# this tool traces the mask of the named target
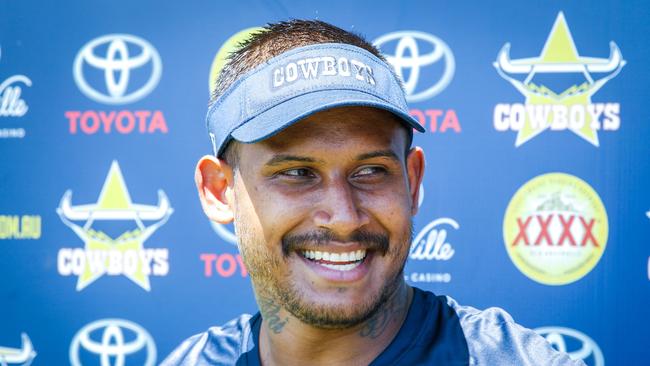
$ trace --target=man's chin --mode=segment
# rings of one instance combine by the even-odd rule
[[[333,305],[309,304],[304,304],[292,302],[286,303],[286,309],[295,317],[302,322],[311,326],[322,329],[344,329],[351,328],[363,323],[375,315],[382,305],[382,301],[375,300],[371,303],[354,306],[346,305]]]
[[[363,323],[374,316],[379,310],[386,303],[397,288],[398,281],[391,281],[384,286],[376,293],[372,295],[365,294],[365,299],[361,302],[351,300],[351,302],[345,301],[345,295],[351,295],[350,293],[337,295],[329,302],[321,297],[324,302],[316,302],[312,301],[316,298],[303,293],[299,293],[294,290],[286,291],[281,291],[280,296],[281,303],[284,308],[295,317],[302,322],[311,326],[323,329],[344,329],[354,327]]]

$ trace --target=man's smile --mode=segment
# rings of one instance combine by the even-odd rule
[[[300,253],[305,258],[328,268],[340,271],[348,271],[353,269],[362,263],[366,256],[366,251],[364,248],[363,250],[359,250],[340,253],[336,252],[321,251],[307,250]]]
[[[300,260],[317,279],[317,282],[326,283],[348,283],[357,282],[363,280],[370,270],[372,259],[377,252],[376,250],[368,249],[363,249],[351,250],[350,248],[334,247],[317,250],[299,250],[295,252]]]

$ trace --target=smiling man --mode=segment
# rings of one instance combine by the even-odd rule
[[[403,270],[411,242],[411,219],[416,213],[420,185],[424,172],[424,153],[419,147],[411,147],[413,130],[424,131],[409,115],[401,84],[378,51],[360,37],[323,22],[294,20],[270,25],[247,41],[232,56],[220,76],[206,119],[215,154],[201,158],[196,169],[196,181],[203,209],[210,219],[223,224],[234,221],[242,256],[251,278],[260,313],[243,316],[188,339],[164,361],[162,365],[468,365],[564,365],[583,364],[555,351],[542,337],[514,323],[510,316],[499,308],[482,311],[458,305],[453,299],[407,286],[403,278]]]

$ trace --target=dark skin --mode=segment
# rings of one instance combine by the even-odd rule
[[[412,290],[403,280],[402,269],[409,250],[411,217],[417,212],[418,191],[424,172],[424,154],[418,146],[407,151],[407,131],[390,112],[364,107],[341,107],[317,113],[260,142],[238,145],[239,165],[235,170],[222,160],[207,155],[198,162],[195,178],[204,210],[210,219],[223,224],[235,221],[243,257],[252,279],[255,294],[263,319],[259,342],[261,359],[264,365],[306,365],[369,364],[387,347],[399,330],[406,316],[412,297]],[[339,266],[334,270],[306,257],[306,251],[319,251],[340,255],[356,251],[365,253],[352,270]],[[287,237],[325,231],[331,234],[327,242],[300,241],[287,253],[283,253],[282,244]],[[387,238],[387,251],[377,250],[353,234],[361,231]]]

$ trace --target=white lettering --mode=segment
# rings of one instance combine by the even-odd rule
[[[278,68],[274,70],[273,75],[274,75],[273,80],[273,86],[276,87],[282,86],[284,82],[284,75],[283,70],[282,68]]]
[[[531,104],[525,106],[528,114],[528,117],[533,128],[534,129],[543,129],[548,126],[548,122],[550,110],[551,109],[549,105],[529,105]]]
[[[164,276],[168,274],[169,270],[168,255],[169,257],[168,249],[159,248],[155,250],[155,254],[154,259],[155,263],[153,267],[153,271],[154,275],[160,276]]]
[[[574,130],[578,130],[582,129],[585,124],[585,109],[583,105],[572,105],[569,111],[569,124],[570,128]]]
[[[351,75],[350,71],[350,67],[348,59],[344,57],[342,57],[338,59],[338,74],[342,76],[349,76]]]
[[[328,56],[324,56],[326,57],[320,57],[323,62],[323,68],[322,75],[331,76],[333,76],[337,74],[336,67],[335,68],[336,61],[334,57]]]
[[[568,108],[563,105],[553,105],[552,109],[553,111],[553,121],[551,125],[551,130],[563,130],[567,129],[568,125]]]
[[[509,122],[508,113],[510,105],[508,104],[497,104],[494,109],[493,117],[493,121],[494,127],[497,131],[507,131],[510,126]]]
[[[309,59],[300,60],[296,63],[300,66],[302,72],[303,78],[308,79],[313,79],[317,78],[318,74],[318,67],[320,58],[307,58]]]
[[[604,112],[605,118],[603,122],[603,126],[604,130],[618,130],[620,126],[620,104],[616,103],[607,103],[604,108]]]
[[[569,129],[576,131],[583,129],[586,125],[595,130],[608,130],[612,131],[620,129],[620,103],[612,103],[576,104],[569,106],[558,104],[544,104],[537,105],[529,104],[525,105],[520,103],[508,104],[496,104],[493,113],[493,123],[495,130],[502,132],[510,130],[519,131],[524,127],[526,122],[530,121],[530,127],[534,130],[543,130],[549,127],[553,130],[558,131]]]
[[[138,254],[138,252],[134,250],[127,250],[123,255],[123,270],[124,274],[131,275],[135,274],[140,264]]]
[[[600,115],[603,113],[604,109],[604,104],[600,103],[595,103],[597,104],[589,104],[587,107],[587,111],[590,115],[591,119],[590,127],[597,130],[600,129]]]
[[[72,253],[71,249],[64,248],[64,249],[59,250],[57,257],[57,268],[60,275],[64,276],[68,276],[72,274],[72,268],[70,264],[71,260]]]
[[[365,71],[365,64],[357,60],[352,59],[350,62],[352,64],[353,68],[355,71],[355,78],[358,80],[363,81],[365,80],[363,75],[362,73],[364,69]]]
[[[24,138],[26,134],[26,132],[24,128],[3,128],[1,129],[0,130],[0,138]]]
[[[322,56],[324,57],[307,58],[288,63],[282,67],[273,70],[272,83],[275,88],[292,83],[300,79],[306,80],[319,78],[319,76],[338,76],[348,77],[352,76],[359,81],[363,81],[371,85],[376,85],[376,81],[374,77],[374,70],[369,66],[358,60],[349,60],[344,57],[337,59],[330,56]],[[352,73],[352,68],[354,71],[354,76]],[[131,124],[130,120],[127,126]],[[81,121],[87,123],[89,121]]]
[[[151,264],[153,260],[153,251],[152,249],[149,249],[142,251],[139,253],[140,257],[140,263],[141,261],[143,267],[143,271],[145,275],[149,275],[151,272]]]
[[[86,259],[88,264],[90,268],[91,273],[95,274],[99,274],[104,272],[105,265],[106,259],[106,251],[102,250],[88,250],[86,253]]]
[[[526,121],[526,110],[524,105],[520,103],[516,103],[511,105],[510,118],[510,123],[512,131],[517,131],[521,130],[524,126]]]
[[[21,98],[22,90],[21,86],[11,84],[18,83],[22,83],[31,88],[32,83],[30,79],[23,75],[15,75],[10,77],[0,84],[0,117],[21,117],[25,115],[29,108],[26,102]]]
[[[442,225],[449,225],[456,230],[460,227],[454,220],[447,218],[442,218],[433,221],[420,231],[412,243],[409,254],[409,258],[413,260],[437,260],[446,261],[452,258],[455,252],[451,244],[446,241],[447,233],[446,229],[436,229]]]
[[[376,83],[374,77],[374,72],[372,68],[367,65],[366,66],[366,74],[367,80],[371,85],[375,85]]]
[[[169,270],[168,255],[169,257],[168,249],[162,248],[135,250],[131,249],[127,250],[85,250],[81,248],[64,248],[59,250],[57,258],[57,266],[59,274],[63,276],[78,275],[82,275],[87,269],[93,275],[105,273],[112,276],[122,275],[135,275],[140,269],[144,275],[164,276],[168,274]]]
[[[286,80],[289,84],[290,83],[294,81],[297,80],[298,76],[298,71],[297,66],[295,63],[291,62],[292,63],[287,64],[285,68]]]
[[[119,275],[123,273],[122,253],[116,250],[108,250],[108,264],[106,270],[109,275]]]
[[[85,267],[85,254],[83,249],[79,248],[75,248],[72,252],[72,257],[71,261],[72,273],[77,276],[81,275],[84,271]]]
[[[405,276],[405,280],[409,280],[414,283],[447,283],[451,282],[451,274],[449,273],[414,272],[413,272],[409,276]]]

